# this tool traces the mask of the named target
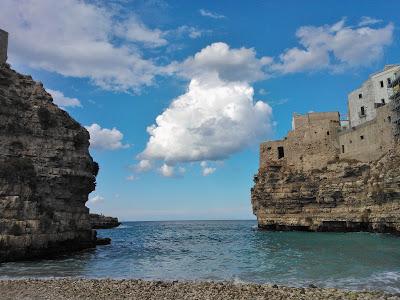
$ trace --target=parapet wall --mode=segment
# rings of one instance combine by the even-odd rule
[[[0,64],[2,64],[6,62],[7,61],[7,57],[8,39],[8,33],[5,31],[1,29],[0,30]]]
[[[321,169],[327,166],[328,163],[340,159],[351,159],[363,162],[367,162],[376,160],[386,153],[393,145],[391,110],[389,104],[376,109],[377,117],[373,120],[365,123],[358,126],[343,130],[340,124],[340,117],[338,112],[316,113],[312,113],[305,115],[295,115],[293,121],[293,128],[283,140],[270,141],[260,144],[260,169],[267,168],[271,166],[287,166],[294,170],[303,171],[314,169]]]
[[[290,131],[285,139],[281,140],[262,143],[260,147],[260,166],[261,168],[273,165],[280,165],[284,164],[299,170],[307,170],[315,168],[322,168],[329,161],[335,159],[338,155],[337,133],[340,127],[339,113],[335,113],[313,113],[305,115],[295,115],[293,120],[294,130]]]

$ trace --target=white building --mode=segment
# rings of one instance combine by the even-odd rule
[[[391,94],[388,86],[400,72],[400,65],[386,65],[382,71],[370,75],[369,79],[363,83],[361,87],[351,92],[348,96],[348,115],[351,128],[352,127],[359,125],[367,121],[373,120],[376,116],[376,108],[386,104],[391,101],[389,98]]]

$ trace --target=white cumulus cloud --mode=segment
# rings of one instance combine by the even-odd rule
[[[290,73],[326,69],[334,71],[341,71],[345,69],[363,66],[367,66],[381,58],[385,47],[391,44],[393,40],[393,34],[394,28],[393,24],[389,24],[384,27],[378,28],[373,28],[366,26],[351,27],[345,25],[344,19],[332,25],[326,25],[318,27],[312,26],[302,26],[295,32],[301,46],[288,49],[280,55],[279,61],[272,66],[272,69],[281,73]]]
[[[71,98],[66,96],[60,91],[49,89],[47,89],[47,92],[50,93],[53,98],[53,102],[57,105],[64,108],[67,107],[80,107],[82,106],[80,102],[77,98]]]
[[[166,43],[160,30],[147,28],[135,16],[127,20],[120,20],[114,16],[112,10],[88,2],[76,0],[26,0],[22,1],[8,0],[2,0],[0,12],[0,27],[10,33],[9,40],[9,58],[12,63],[27,65],[33,68],[56,72],[65,76],[70,76],[80,78],[88,78],[95,84],[105,89],[125,91],[138,91],[141,87],[152,84],[155,74],[162,72],[150,59],[144,59],[138,47],[145,45],[160,46]],[[115,42],[117,36],[123,40],[118,45]]]
[[[127,144],[122,143],[123,138],[123,134],[119,130],[115,128],[109,129],[105,128],[101,128],[101,126],[95,123],[84,127],[89,131],[90,137],[90,147],[94,149],[107,150],[115,150],[120,149],[127,148],[130,146]]]
[[[187,92],[173,101],[168,109],[156,118],[156,123],[148,128],[150,138],[144,151],[139,155],[142,159],[155,160],[163,160],[169,162],[182,162],[225,159],[234,153],[241,150],[253,142],[266,137],[271,130],[272,111],[269,105],[260,101],[255,102],[253,98],[253,88],[246,83],[221,81],[217,76],[205,82],[197,79],[191,81]]]
[[[271,62],[269,58],[257,58],[254,50],[245,48],[232,49],[225,43],[215,43],[203,49],[193,57],[189,58],[182,63],[174,66],[182,76],[191,78],[187,91],[182,95],[173,100],[169,107],[156,118],[155,123],[147,128],[150,137],[143,152],[138,155],[138,159],[149,161],[159,161],[163,163],[159,171],[165,176],[172,177],[174,173],[174,165],[178,163],[222,160],[252,144],[267,137],[272,130],[272,109],[268,104],[254,99],[254,90],[249,83],[264,77],[263,67]],[[214,167],[204,166],[203,175],[209,175],[215,171]]]
[[[257,58],[255,50],[252,48],[247,48],[231,49],[226,43],[218,42],[206,47],[192,57],[190,57],[182,63],[175,66],[176,72],[188,78],[194,78],[206,76],[210,73],[217,73],[221,80],[232,81],[239,81],[250,82],[260,80],[265,78],[264,68],[272,62],[272,57],[265,57]]]

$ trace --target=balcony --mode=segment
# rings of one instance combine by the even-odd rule
[[[365,118],[366,116],[365,112],[358,112],[359,118]]]

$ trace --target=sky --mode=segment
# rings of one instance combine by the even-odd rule
[[[378,1],[246,1],[211,1],[115,0],[111,1],[47,0],[1,0],[0,27],[9,32],[8,62],[19,72],[32,75],[35,80],[41,81],[56,103],[87,128],[91,137],[90,153],[100,166],[96,190],[90,194],[87,204],[91,211],[118,217],[122,220],[254,219],[251,208],[250,191],[258,165],[258,146],[261,141],[283,138],[291,128],[291,114],[315,111],[338,111],[346,118],[347,93],[358,87],[371,73],[381,70],[385,64],[400,63],[399,22],[400,2],[396,0]]]

